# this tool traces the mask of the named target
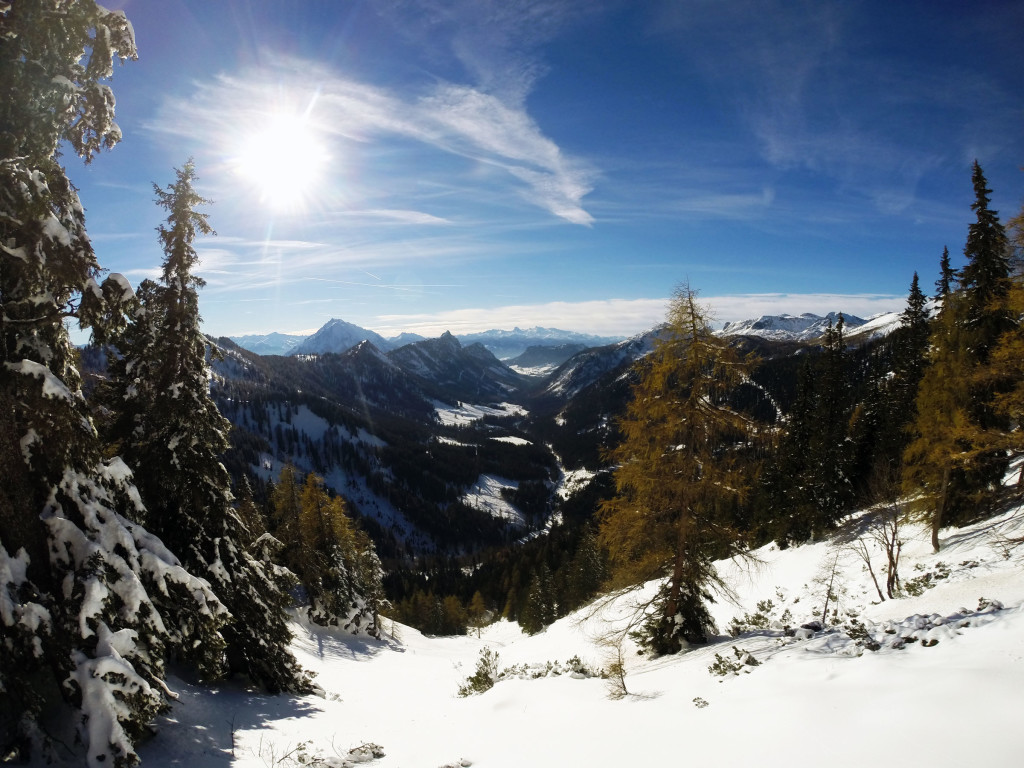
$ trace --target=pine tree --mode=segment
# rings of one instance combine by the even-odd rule
[[[21,0],[0,5],[0,252],[0,522],[0,747],[7,758],[45,747],[46,737],[36,722],[43,708],[61,697],[77,712],[88,765],[130,765],[137,760],[133,746],[146,732],[153,717],[168,706],[164,667],[168,646],[217,642],[226,612],[206,583],[186,571],[162,542],[137,523],[146,516],[129,468],[117,457],[105,460],[82,394],[65,320],[76,319],[100,340],[119,326],[131,289],[119,275],[98,284],[100,269],[86,232],[83,207],[57,156],[61,143],[88,162],[103,148],[114,147],[121,135],[113,120],[113,94],[104,82],[112,73],[112,57],[136,58],[132,28],[122,13],[105,11],[90,0]]]
[[[849,435],[853,408],[848,380],[846,343],[843,332],[845,318],[840,314],[835,323],[830,321],[822,342],[821,355],[807,362],[799,369],[796,399],[785,424],[785,432],[779,437],[763,474],[762,486],[768,509],[762,516],[767,518],[762,524],[766,534],[775,537],[782,546],[806,541],[829,531],[849,508],[853,498],[854,444]]]
[[[553,576],[550,569],[546,563],[542,563],[534,575],[531,581],[525,604],[520,611],[519,622],[521,629],[531,635],[538,633],[554,622],[557,617],[557,607],[554,592]]]
[[[899,354],[897,364],[897,369],[902,371],[919,369],[921,365],[920,352],[926,348],[929,331],[929,322],[930,316],[927,306],[927,299],[920,288],[918,274],[915,270],[907,298],[907,304],[901,315],[901,327],[907,330],[906,341]]]
[[[613,586],[624,587],[657,578],[665,578],[655,611],[643,629],[645,647],[657,654],[677,652],[685,642],[705,642],[714,625],[705,603],[710,598],[709,587],[720,583],[712,561],[741,551],[738,535],[723,520],[722,507],[748,486],[733,449],[750,440],[751,422],[731,407],[726,398],[748,375],[749,367],[727,343],[712,333],[706,310],[698,306],[695,292],[685,285],[677,291],[670,306],[665,335],[641,366],[625,416],[618,423],[623,440],[609,455],[615,466],[616,496],[601,506],[600,539],[609,552]]]
[[[160,282],[146,281],[138,289],[139,307],[118,342],[121,355],[111,366],[113,394],[109,399],[117,409],[111,434],[139,476],[138,488],[149,512],[149,525],[180,556],[188,569],[207,578],[234,618],[222,631],[227,646],[211,643],[182,651],[193,656],[208,678],[221,675],[225,656],[232,668],[273,692],[308,690],[308,680],[287,648],[291,638],[286,619],[290,579],[271,561],[256,558],[243,548],[247,532],[233,505],[229,476],[220,459],[228,446],[228,424],[209,395],[210,371],[207,361],[207,341],[200,329],[198,290],[204,282],[192,272],[199,260],[193,245],[196,236],[213,232],[205,215],[195,209],[206,202],[196,193],[194,165],[189,161],[165,190],[154,185],[158,204],[168,212],[167,222],[158,229],[165,256]],[[262,546],[262,558],[270,556],[274,547]]]
[[[967,334],[966,341],[974,358],[983,364],[987,359],[988,353],[998,337],[1013,325],[1001,303],[1009,290],[1010,258],[1009,242],[997,213],[989,207],[991,193],[979,163],[975,161],[972,171],[972,182],[976,198],[972,206],[977,219],[970,224],[964,252],[967,262],[961,272],[960,286],[965,298],[963,320]]]
[[[814,427],[809,446],[808,471],[805,475],[815,511],[815,519],[812,527],[814,536],[832,528],[849,508],[853,496],[850,476],[851,450],[852,446],[847,437],[852,407],[846,360],[846,344],[844,334],[845,319],[840,313],[835,324],[830,321],[823,340],[823,353],[816,366],[816,394],[814,412]]]
[[[920,288],[918,274],[914,272],[906,305],[901,317],[901,325],[883,342],[875,347],[880,353],[869,358],[869,377],[864,394],[852,418],[851,433],[856,455],[854,475],[863,500],[868,503],[877,503],[876,493],[889,484],[879,482],[877,478],[897,475],[909,435],[907,427],[913,418],[918,387],[925,366],[930,328],[930,317],[926,298]],[[886,354],[886,343],[892,351]]]
[[[944,247],[942,256],[940,260],[940,276],[935,284],[937,291],[935,298],[937,301],[941,301],[952,292],[955,283],[958,278],[958,274],[956,270],[951,267],[948,247]]]

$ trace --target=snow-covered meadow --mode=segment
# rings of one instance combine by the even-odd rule
[[[839,624],[823,632],[783,633],[782,623],[797,626],[821,615],[823,591],[814,579],[837,552],[827,542],[781,551],[770,545],[757,552],[762,564],[751,570],[723,563],[739,604],[720,601],[713,608],[722,633],[714,642],[677,656],[653,659],[637,656],[629,639],[624,642],[627,697],[612,699],[609,680],[560,674],[534,678],[550,662],[564,663],[575,656],[591,667],[607,666],[615,653],[604,636],[622,629],[628,596],[568,617],[531,638],[506,621],[485,628],[479,637],[431,638],[400,625],[386,641],[352,638],[297,622],[293,647],[302,663],[316,672],[322,696],[264,697],[235,682],[209,688],[174,678],[180,701],[139,752],[147,768],[235,766],[289,766],[318,760],[329,767],[364,761],[371,765],[413,768],[471,765],[483,767],[648,765],[683,759],[696,763],[782,765],[810,761],[842,766],[866,764],[1019,766],[1018,727],[1024,687],[1024,546],[1010,540],[1024,534],[1024,515],[1018,510],[965,529],[944,532],[942,553],[932,554],[924,530],[909,529],[901,566],[904,583],[921,594],[880,603],[861,559],[848,550],[839,550],[840,576],[833,590],[839,597]],[[484,693],[460,699],[457,693],[486,646],[500,655],[500,666],[529,665],[535,671],[506,678]],[[769,626],[732,637],[724,632],[733,618],[756,613],[759,602]]]

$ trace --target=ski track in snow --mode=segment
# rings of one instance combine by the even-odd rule
[[[1024,509],[964,529],[943,531],[943,551],[932,555],[925,530],[914,526],[902,553],[903,583],[932,573],[935,583],[918,596],[880,602],[861,561],[843,554],[839,615],[852,611],[885,645],[873,653],[833,627],[808,639],[788,637],[777,627],[717,638],[684,654],[656,659],[637,656],[630,640],[624,642],[629,697],[609,700],[605,681],[562,676],[504,680],[482,695],[458,699],[456,689],[474,670],[481,647],[498,651],[501,664],[564,662],[574,655],[591,665],[606,664],[610,653],[600,636],[623,626],[624,605],[636,596],[622,596],[561,620],[532,638],[504,620],[484,629],[481,637],[430,638],[401,625],[384,641],[347,636],[295,620],[293,647],[302,665],[316,671],[323,696],[261,696],[235,681],[209,688],[172,678],[181,700],[159,724],[159,735],[138,749],[146,768],[297,765],[285,757],[307,741],[306,752],[339,767],[350,749],[369,741],[381,745],[385,755],[367,765],[405,768],[453,766],[464,760],[481,768],[659,765],[677,761],[726,765],[789,765],[811,759],[831,765],[1019,766],[1019,719],[1024,683],[1024,545],[1012,547],[1006,538],[1024,534]],[[813,581],[823,562],[834,556],[827,542],[782,550],[770,545],[756,552],[762,564],[751,571],[729,561],[719,566],[737,592],[737,605],[720,599],[711,607],[721,630],[765,599],[774,601],[773,617],[789,609],[795,626],[821,614],[821,591]],[[762,663],[722,677],[708,673],[716,655],[735,659],[733,645]],[[900,650],[892,638],[917,635]],[[979,597],[990,603],[979,611]]]

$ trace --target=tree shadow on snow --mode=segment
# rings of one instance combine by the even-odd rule
[[[307,650],[314,653],[321,659],[330,658],[357,660],[368,660],[385,652],[405,652],[405,648],[386,633],[382,639],[376,639],[362,635],[356,636],[343,630],[312,625],[304,625],[294,628],[296,642]]]
[[[186,766],[190,768],[227,768],[237,759],[253,757],[248,749],[237,743],[237,732],[259,730],[276,721],[303,717],[321,711],[315,698],[290,694],[271,695],[256,691],[241,681],[232,680],[209,686],[171,679],[168,686],[179,695],[167,714],[156,719],[156,735],[137,749],[144,765],[148,754],[158,756],[162,764]]]

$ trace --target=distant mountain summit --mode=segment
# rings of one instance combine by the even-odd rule
[[[796,316],[787,314],[777,315],[764,315],[755,319],[728,323],[717,333],[721,336],[756,336],[777,341],[807,341],[822,337],[830,323],[835,324],[839,317],[839,312],[831,312],[824,317],[810,313],[806,313]],[[866,323],[864,319],[844,313],[845,333],[849,336],[858,328]]]
[[[254,334],[228,337],[242,348],[261,355],[288,355],[308,337],[304,335],[297,335],[274,332],[269,334]]]
[[[380,350],[387,351],[393,348],[393,344],[376,333],[340,319],[331,319],[314,334],[293,349],[292,355],[313,354],[342,353],[356,346],[363,341],[369,341]]]
[[[440,337],[416,342],[403,346],[388,353],[389,359],[403,369],[461,399],[504,398],[519,388],[524,381],[521,377],[498,359],[480,343],[464,346],[448,331]]]
[[[530,347],[537,346],[556,347],[574,344],[590,347],[603,346],[621,341],[623,337],[605,337],[550,328],[536,327],[525,329],[516,327],[511,330],[502,330],[494,329],[482,332],[458,335],[459,340],[466,345],[480,343],[499,359],[506,361],[521,355]]]

